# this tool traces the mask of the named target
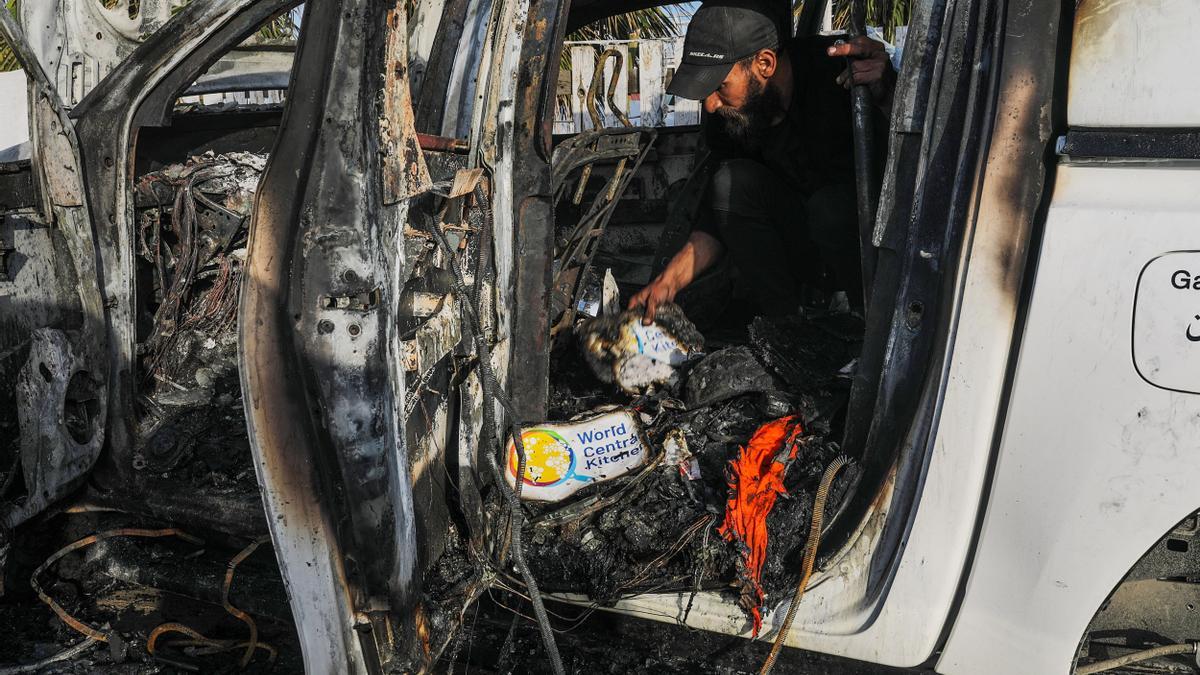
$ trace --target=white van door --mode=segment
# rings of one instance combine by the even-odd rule
[[[1200,235],[1200,142],[1200,90],[1192,73],[1194,35],[1200,27],[1200,4],[1180,0],[1128,3],[1083,0],[1075,9],[1065,133],[1059,140],[1053,195],[1041,235],[1035,276],[981,537],[961,609],[937,669],[947,673],[1069,673],[1088,622],[1132,565],[1165,532],[1200,506],[1196,488],[1200,473],[1194,450],[1200,431]]]

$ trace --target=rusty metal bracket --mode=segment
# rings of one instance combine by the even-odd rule
[[[630,128],[632,125],[626,114],[617,107],[614,100],[615,92],[623,66],[624,56],[616,49],[607,49],[599,55],[595,67],[592,80],[586,95],[586,103],[589,115],[596,130],[605,128],[602,117],[598,110],[598,95],[604,80],[604,64],[610,58],[616,59],[612,77],[607,86],[606,106],[615,115],[625,128]],[[592,163],[584,166],[572,204],[580,205],[592,171]],[[617,168],[617,177],[624,171],[626,159],[621,159]],[[612,199],[616,181],[611,184],[608,199]]]
[[[399,4],[387,12],[387,28],[385,80],[383,90],[383,115],[379,121],[380,129],[381,173],[383,185],[383,204],[393,204],[428,189],[432,182],[416,130],[412,98],[408,77],[407,14],[403,5]]]
[[[594,127],[600,129],[605,127],[603,120],[598,110],[598,95],[604,81],[604,64],[610,58],[616,58],[612,77],[608,83],[606,95],[606,104],[608,108],[626,128],[633,127],[627,115],[616,106],[614,100],[615,92],[624,64],[624,58],[620,51],[613,49],[607,49],[598,56],[592,80],[586,95],[586,105]]]

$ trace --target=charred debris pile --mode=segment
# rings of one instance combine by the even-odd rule
[[[270,546],[259,538],[246,545],[212,533],[166,527],[159,521],[109,510],[75,507],[72,512],[48,515],[15,534],[4,569],[0,624],[8,638],[0,641],[0,672],[74,673],[243,672],[302,672],[299,644],[285,592]]]
[[[190,483],[200,483],[212,488],[241,489],[254,487],[237,370],[236,314],[254,192],[266,162],[266,155],[242,152],[221,154],[207,153],[141,176],[136,183],[139,326],[138,343],[140,391],[133,469],[158,473],[179,472]]]
[[[520,487],[526,516],[525,555],[544,592],[584,594],[601,606],[644,593],[724,591],[745,610],[755,633],[760,628],[761,610],[790,596],[800,575],[802,554],[812,519],[813,496],[824,470],[839,453],[840,414],[848,397],[852,364],[861,343],[861,320],[846,313],[753,319],[747,340],[712,350],[676,305],[662,307],[652,325],[643,325],[641,311],[616,312],[609,298],[610,314],[577,322],[572,333],[558,336],[552,353],[550,422],[524,428],[524,478]],[[509,442],[506,478],[514,488],[522,459]],[[853,473],[844,471],[830,495],[828,513],[837,505]]]
[[[253,501],[257,494],[238,375],[236,317],[253,195],[267,158],[255,153],[203,154],[141,174],[135,182],[138,394],[133,423],[133,452],[130,464],[90,482],[73,504],[49,510],[22,528],[0,533],[0,624],[12,639],[0,641],[0,664],[24,663],[13,672],[293,672],[303,669],[284,585],[267,539],[249,533],[254,524],[238,523],[240,534],[213,531],[168,513],[152,518],[129,477],[162,479],[185,498],[205,494]],[[16,500],[21,476],[7,471],[1,496]]]

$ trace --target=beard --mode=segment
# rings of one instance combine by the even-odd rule
[[[749,81],[746,101],[741,107],[736,109],[726,106],[719,108],[714,114],[717,124],[713,125],[721,138],[716,140],[718,145],[727,145],[748,152],[756,152],[761,149],[772,126],[772,121],[783,108],[780,94],[777,88],[769,84],[765,85],[752,76]]]

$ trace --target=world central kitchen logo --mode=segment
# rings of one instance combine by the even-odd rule
[[[522,483],[536,487],[552,487],[573,479],[584,483],[606,478],[609,473],[620,473],[627,462],[640,459],[642,447],[638,436],[624,420],[600,427],[577,428],[565,434],[546,427],[527,429],[522,436],[527,460]],[[509,474],[514,477],[517,473],[519,460],[514,446],[510,443],[509,462]]]

